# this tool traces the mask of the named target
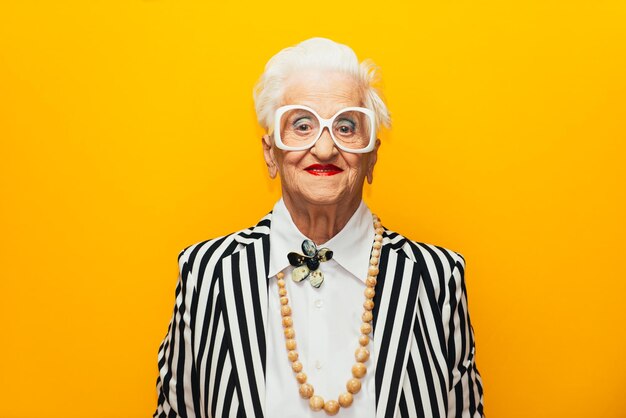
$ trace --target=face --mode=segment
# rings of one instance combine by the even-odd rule
[[[366,178],[371,183],[379,145],[378,139],[374,151],[366,154],[357,154],[341,151],[334,144],[329,132],[326,128],[319,139],[312,148],[302,151],[286,151],[276,148],[273,139],[266,135],[263,139],[265,160],[271,177],[280,175],[284,198],[299,204],[328,205],[345,203],[350,204],[361,200],[363,183]],[[344,108],[353,106],[362,107],[364,103],[362,89],[357,80],[352,76],[337,72],[315,72],[311,71],[294,75],[287,80],[282,102],[278,106],[293,104],[304,105],[314,109],[322,118],[330,118],[338,111]]]

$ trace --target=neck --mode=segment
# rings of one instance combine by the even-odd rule
[[[341,202],[337,204],[319,205],[311,204],[308,202],[298,202],[284,193],[283,199],[294,223],[300,232],[318,245],[325,243],[341,231],[356,211],[360,203],[361,199],[360,195],[356,198],[350,201]]]

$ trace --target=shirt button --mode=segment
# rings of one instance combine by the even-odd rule
[[[323,301],[320,299],[319,299],[315,301],[315,306],[317,309],[321,309],[323,305]]]
[[[322,364],[321,361],[317,360],[315,363],[315,368],[319,370],[320,369],[322,368]]]

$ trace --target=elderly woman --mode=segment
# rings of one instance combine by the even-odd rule
[[[376,74],[374,65],[359,62],[349,47],[316,37],[279,52],[268,63],[254,93],[258,120],[267,131],[261,141],[270,177],[281,177],[282,197],[268,214],[254,227],[188,247],[179,254],[180,277],[176,291],[176,304],[167,334],[159,350],[158,406],[155,417],[313,417],[319,412],[346,417],[483,417],[482,383],[475,365],[474,337],[468,314],[464,280],[464,258],[452,250],[412,241],[381,226],[381,220],[361,201],[364,181],[372,182],[379,144],[377,130],[389,121],[387,108],[372,84]]]

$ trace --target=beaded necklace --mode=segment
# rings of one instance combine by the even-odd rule
[[[353,402],[353,395],[359,392],[361,388],[361,379],[367,374],[367,369],[364,363],[369,359],[370,353],[367,347],[370,341],[369,335],[372,331],[372,326],[375,288],[379,271],[378,267],[383,237],[383,229],[379,218],[373,214],[373,222],[375,233],[364,294],[365,298],[363,305],[362,323],[360,329],[359,346],[355,352],[356,363],[352,367],[352,377],[346,384],[347,391],[339,395],[337,400],[325,400],[320,396],[315,394],[313,386],[307,382],[307,376],[303,371],[303,364],[297,359],[299,358],[293,325],[292,312],[287,294],[283,271],[277,274],[278,293],[280,298],[282,322],[284,332],[287,355],[299,386],[299,393],[302,398],[309,400],[310,409],[314,411],[324,410],[328,415],[336,415],[341,408],[349,408]]]

